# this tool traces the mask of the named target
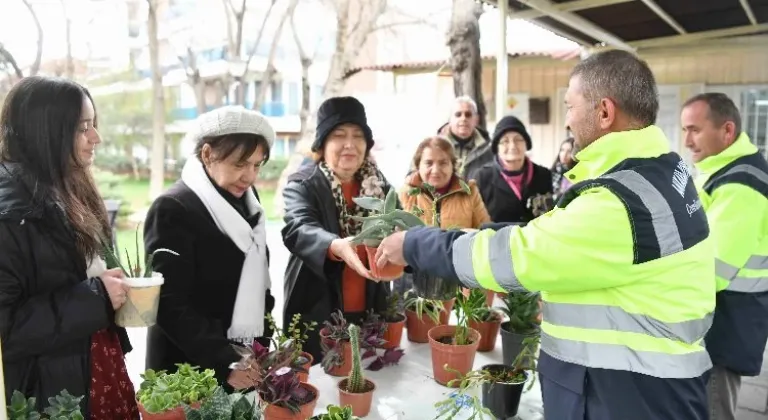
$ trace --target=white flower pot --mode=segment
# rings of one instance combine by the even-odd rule
[[[131,328],[150,327],[156,323],[160,292],[161,287],[164,283],[164,279],[161,273],[153,273],[153,277],[139,278],[128,278],[124,280],[130,288],[127,294],[127,299],[124,305],[117,310],[115,316],[115,323],[122,327]]]

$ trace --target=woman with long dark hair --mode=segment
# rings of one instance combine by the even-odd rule
[[[81,86],[68,80],[29,76],[17,83],[6,98],[0,117],[0,337],[2,341],[6,399],[16,390],[36,399],[38,406],[47,405],[47,400],[65,389],[72,395],[85,397],[81,402],[82,411],[88,419],[138,419],[134,390],[126,370],[124,354],[131,350],[126,331],[113,323],[114,311],[124,304],[126,297],[124,274],[118,269],[107,270],[101,255],[104,243],[110,243],[111,232],[105,208],[89,169],[93,161],[95,148],[101,141],[97,128],[97,117],[90,94]]]
[[[565,177],[565,173],[574,167],[575,163],[573,158],[574,146],[574,139],[571,136],[561,143],[558,155],[555,159],[551,168],[553,189],[554,195],[559,198],[571,185],[571,182]]]

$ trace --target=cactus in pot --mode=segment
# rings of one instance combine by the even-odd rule
[[[339,391],[340,405],[344,406],[348,405],[352,407],[353,415],[363,417],[369,414],[371,408],[373,393],[376,387],[374,382],[366,378],[363,373],[361,356],[360,351],[360,327],[354,324],[350,324],[348,329],[351,343],[353,360],[352,367],[348,377],[339,381],[338,386]]]
[[[378,278],[395,278],[402,274],[403,267],[389,264],[381,269],[376,266],[374,257],[377,249],[382,240],[396,231],[396,229],[407,230],[413,227],[424,226],[424,222],[420,218],[409,212],[397,208],[397,198],[395,190],[390,188],[384,201],[374,197],[358,197],[353,199],[358,206],[370,211],[372,215],[363,217],[352,216],[353,220],[362,221],[361,231],[353,238],[353,243],[365,245],[369,263],[369,267],[373,275]]]

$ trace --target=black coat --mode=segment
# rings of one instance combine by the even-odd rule
[[[552,178],[550,170],[534,163],[532,178],[527,186],[523,188],[520,200],[502,176],[499,162],[495,158],[492,162],[487,164],[478,171],[475,179],[489,215],[493,222],[528,222],[534,218],[528,201],[531,197],[542,194],[552,193]]]
[[[162,286],[156,325],[148,329],[146,364],[147,369],[176,371],[175,363],[189,363],[202,369],[214,369],[219,383],[225,384],[230,372],[229,365],[240,359],[227,335],[231,322],[245,255],[225,233],[221,232],[200,198],[183,181],[179,181],[166,192],[155,200],[146,217],[144,232],[145,248],[148,254],[161,247],[176,251],[179,256],[159,252],[154,258],[154,270],[163,274],[165,282]],[[274,299],[268,291],[265,304],[266,315],[274,309]],[[272,332],[265,326],[265,336],[271,336]],[[254,226],[256,220],[248,220]]]
[[[33,201],[30,185],[18,179],[18,165],[0,163],[0,337],[2,348],[6,402],[15,389],[30,397],[36,397],[38,406],[48,406],[47,399],[58,394],[65,389],[75,396],[85,396],[81,403],[82,411],[88,419],[88,403],[91,377],[90,366],[91,335],[102,329],[111,327],[117,332],[124,354],[132,349],[125,330],[113,324],[114,313],[107,293],[100,279],[86,277],[86,260],[76,252],[74,236],[60,208],[45,195]]]
[[[310,335],[303,349],[313,355],[314,363],[319,363],[322,357],[318,332],[322,327],[323,322],[330,318],[331,313],[342,308],[342,295],[341,286],[344,263],[330,260],[327,255],[331,242],[340,237],[339,215],[334,202],[330,184],[316,165],[308,165],[301,168],[290,177],[283,193],[285,205],[285,224],[282,233],[284,243],[291,254],[286,270],[284,287],[286,296],[283,319],[289,320],[297,313],[302,315],[302,322],[316,321],[319,325]],[[390,283],[367,281],[366,286],[366,303],[368,308],[380,312],[386,308],[386,300],[390,291]],[[385,187],[385,193],[392,187],[388,184]]]

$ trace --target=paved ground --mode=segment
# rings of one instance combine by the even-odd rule
[[[737,414],[737,420],[768,420],[768,358],[761,375],[757,377],[744,379],[739,399],[739,410]],[[276,309],[273,314],[277,321],[278,325],[282,325],[283,288],[282,290],[284,269],[287,264],[289,254],[282,244],[282,239],[280,233],[281,223],[269,224],[267,229],[271,258],[272,292],[276,299]],[[144,365],[146,333],[145,329],[130,329],[129,332],[134,349],[127,357],[129,373],[137,389],[141,381],[139,374],[144,371]],[[530,412],[525,415],[532,415],[539,410],[533,407],[526,407]]]

